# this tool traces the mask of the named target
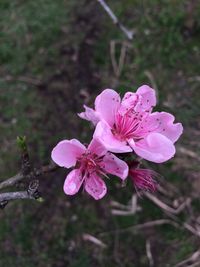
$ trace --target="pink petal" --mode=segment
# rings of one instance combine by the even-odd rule
[[[105,147],[98,139],[94,138],[93,138],[88,147],[88,150],[93,153],[99,156],[100,157],[106,154],[107,150]]]
[[[155,178],[160,176],[158,174],[152,170],[146,169],[130,169],[129,171],[129,175],[131,178],[133,182],[136,189],[145,190],[153,192],[155,192],[157,188],[157,183]]]
[[[114,134],[113,136],[110,126],[105,122],[101,121],[97,124],[93,137],[99,139],[101,143],[105,146],[107,150],[112,152],[119,153],[130,152],[133,150],[127,145],[126,141],[121,141],[115,138]]]
[[[160,133],[165,136],[173,142],[173,143],[178,140],[183,131],[183,128],[181,123],[174,123],[175,118],[174,117],[174,116],[169,113],[163,112],[155,112],[151,114],[150,114],[144,122],[143,124],[142,122],[142,127],[149,131],[154,132]]]
[[[105,183],[104,182],[100,177],[95,174],[97,173],[94,173],[87,178],[86,178],[84,187],[87,192],[96,200],[98,200],[104,197],[107,192],[107,188]]]
[[[85,112],[78,113],[78,116],[83,119],[87,120],[91,122],[95,125],[97,124],[99,120],[99,116],[97,112],[93,109],[88,107],[85,105],[84,104]]]
[[[64,140],[60,142],[56,145],[52,151],[51,156],[52,160],[58,165],[62,167],[71,168],[69,167],[75,166],[78,157],[79,157],[84,153],[86,149],[84,145],[81,144],[78,140],[74,139],[70,140]]]
[[[73,195],[77,193],[79,190],[82,184],[84,179],[83,178],[81,173],[79,169],[74,169],[68,174],[65,180],[63,189],[64,189],[65,194],[69,195]]]
[[[107,153],[104,157],[102,161],[101,166],[106,172],[117,176],[121,178],[122,180],[126,179],[128,175],[128,171],[129,169],[127,163],[122,160],[121,160],[111,153]]]
[[[99,113],[100,119],[101,119],[105,120],[111,127],[114,123],[115,119],[115,115],[120,106],[121,99],[118,93],[111,89],[106,89],[99,95],[98,95],[95,101],[95,110]]]
[[[135,111],[138,112],[151,111],[152,109],[156,104],[156,97],[155,90],[151,88],[147,85],[142,85],[144,86],[139,87],[136,93],[139,97],[139,100],[136,106],[135,107]]]
[[[133,109],[136,105],[138,101],[138,95],[136,93],[128,92],[124,95],[124,96],[122,100],[121,105],[119,111],[121,115],[123,115],[129,111],[131,109]]]
[[[157,163],[161,163],[166,161],[173,157],[175,153],[175,148],[172,142],[166,137],[161,134],[157,133],[150,133],[149,135],[140,141],[136,142],[133,146],[133,148],[136,154],[141,157],[147,160]]]

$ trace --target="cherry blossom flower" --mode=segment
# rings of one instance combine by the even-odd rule
[[[127,177],[128,173],[128,165],[123,161],[119,159],[114,155],[107,151],[105,147],[97,140],[93,139],[87,148],[76,139],[70,140],[64,140],[60,142],[56,145],[52,151],[52,158],[55,163],[62,167],[68,168],[75,167],[75,169],[68,174],[64,183],[64,192],[68,195],[72,195],[76,194],[79,190],[82,184],[84,188],[93,198],[97,200],[102,198],[106,194],[107,190],[105,182],[100,178],[103,176],[107,177],[107,174],[111,174],[115,175],[119,177],[123,180]]]
[[[133,168],[131,169],[129,169],[129,176],[131,179],[136,189],[155,192],[157,188],[157,183],[155,179],[158,175],[155,171],[149,169]]]
[[[95,125],[99,122],[100,118],[99,120],[99,116],[98,112],[97,112],[91,108],[90,108],[85,105],[82,106],[85,108],[85,112],[78,113],[78,116],[83,119],[90,121]]]
[[[131,160],[133,161],[128,161],[127,163],[129,167],[129,172],[128,177],[131,179],[136,190],[137,191],[148,191],[155,192],[157,188],[157,183],[156,178],[160,177],[160,176],[157,172],[153,171],[154,170],[140,168],[140,162],[136,160]]]
[[[174,123],[174,116],[166,112],[152,112],[153,107],[156,105],[156,99],[155,90],[146,85],[142,85],[135,93],[129,92],[125,94],[122,101],[118,93],[111,89],[106,89],[95,99],[95,109],[92,109],[85,106],[85,112],[80,113],[79,116],[92,122],[96,127],[94,134],[94,138],[98,138],[107,149],[109,151],[116,153],[135,152],[136,154],[144,159],[157,163],[165,162],[174,156],[176,150],[174,144],[183,132],[183,128],[181,123]]]

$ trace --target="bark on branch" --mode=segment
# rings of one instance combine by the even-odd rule
[[[27,192],[29,191],[20,191],[16,192],[11,192],[1,193],[0,196],[0,202],[2,202],[11,200],[22,199],[34,199],[36,198]]]
[[[4,188],[10,187],[15,185],[19,182],[25,179],[32,179],[41,176],[45,174],[56,170],[57,168],[58,170],[58,166],[53,163],[48,164],[50,165],[42,166],[41,168],[37,169],[35,169],[29,173],[30,174],[25,175],[21,172],[20,172],[14,176],[9,178],[8,179],[1,182],[0,183],[0,190]]]
[[[0,207],[3,208],[7,205],[10,200],[23,199],[37,199],[41,196],[38,190],[39,186],[39,182],[38,178],[43,175],[50,172],[55,171],[59,167],[52,162],[48,165],[40,167],[41,168],[32,168],[29,157],[29,155],[26,143],[26,138],[24,137],[18,137],[17,142],[20,148],[21,152],[21,156],[22,164],[20,172],[15,175],[14,176],[0,182],[0,190],[7,188],[17,187],[18,184],[22,182],[25,186],[25,191],[8,192],[4,192],[0,193]]]
[[[114,24],[118,26],[120,30],[124,33],[129,40],[132,40],[133,38],[134,32],[133,30],[129,30],[122,24],[114,13],[108,5],[104,0],[97,0],[104,9],[105,11],[109,16],[112,20]]]

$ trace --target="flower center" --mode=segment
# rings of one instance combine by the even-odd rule
[[[116,114],[115,123],[113,127],[112,132],[116,137],[118,139],[121,141],[124,141],[131,138],[135,139],[142,138],[137,135],[141,122],[142,122],[143,114],[136,112],[130,111],[125,114],[126,115],[121,115],[120,113]]]
[[[101,158],[95,154],[90,152],[91,151],[86,151],[86,153],[84,153],[78,161],[79,165],[80,163],[80,168],[82,171],[83,175],[86,174],[87,174],[86,177],[90,175],[90,174],[94,172],[98,172],[102,173],[102,171],[100,165],[102,158]]]

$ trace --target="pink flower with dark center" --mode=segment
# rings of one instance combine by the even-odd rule
[[[92,122],[96,127],[94,135],[94,138],[98,138],[107,149],[109,151],[116,153],[122,153],[134,151],[139,156],[147,160],[158,163],[161,163],[166,161],[175,155],[175,148],[174,144],[183,132],[183,128],[181,123],[174,123],[175,117],[169,113],[163,112],[152,112],[153,107],[156,105],[156,100],[155,91],[147,85],[142,85],[135,93],[127,92],[124,96],[122,101],[118,93],[111,89],[104,90],[95,100],[95,108],[94,110],[85,106],[86,111],[79,114],[79,116]]]
[[[123,180],[127,178],[128,172],[128,165],[123,161],[119,159],[114,155],[107,151],[105,147],[97,140],[93,139],[87,148],[76,139],[66,140],[59,142],[56,146],[52,151],[52,158],[55,163],[62,167],[68,168],[75,167],[67,176],[64,185],[64,192],[68,195],[73,195],[77,193],[82,185],[87,192],[94,198],[97,200],[102,198],[106,194],[107,190],[106,185],[102,179],[101,176],[107,177],[107,174],[111,174],[115,175],[119,177]]]
[[[136,189],[155,192],[157,188],[157,183],[155,179],[158,175],[157,173],[153,171],[148,169],[143,169],[137,168],[135,169],[133,168],[129,170],[129,176],[131,179]]]

